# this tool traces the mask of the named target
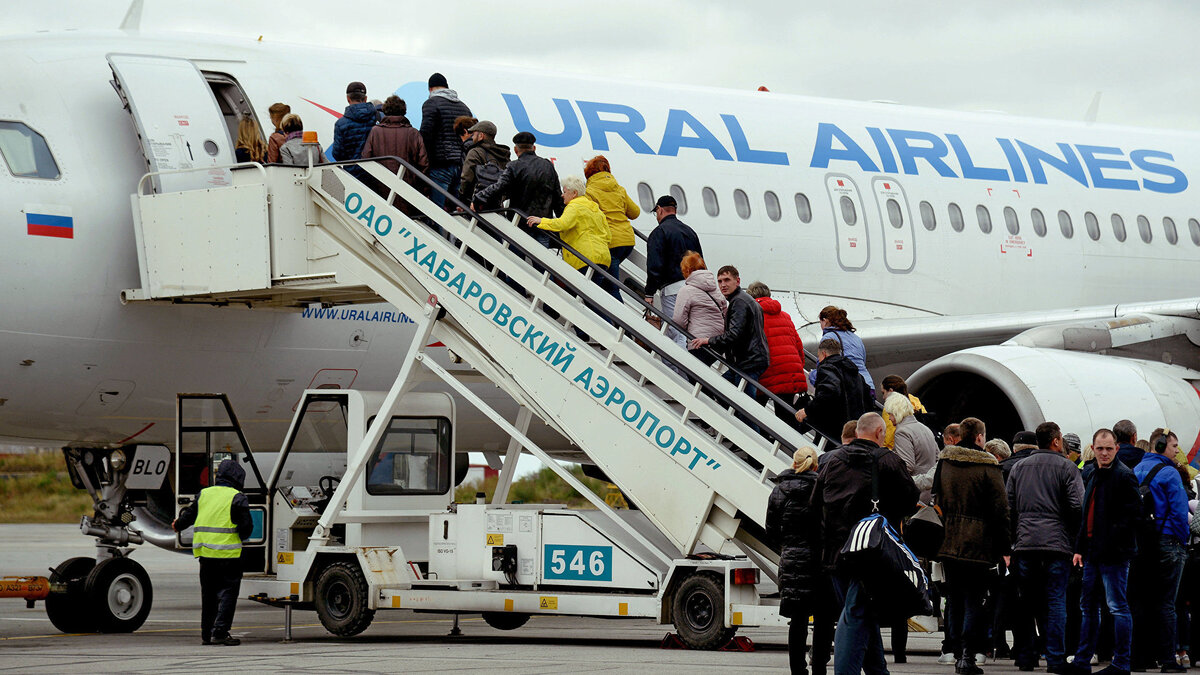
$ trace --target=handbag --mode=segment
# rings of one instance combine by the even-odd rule
[[[906,522],[904,531],[905,541],[912,551],[922,558],[932,558],[937,555],[944,540],[945,530],[941,509],[937,505],[937,489],[940,478],[941,462],[939,461],[933,477],[933,499],[930,504],[921,506],[915,514]]]
[[[929,581],[918,559],[879,511],[878,458],[873,458],[871,473],[871,490],[872,512],[853,526],[839,554],[838,567],[860,583],[871,597],[877,609],[886,616],[907,618],[913,616],[933,614]]]

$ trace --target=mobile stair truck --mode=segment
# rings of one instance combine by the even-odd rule
[[[252,467],[262,537],[247,545],[244,595],[290,609],[315,609],[327,630],[344,637],[362,632],[381,608],[479,614],[497,629],[517,629],[533,614],[647,618],[674,625],[680,641],[694,649],[721,648],[740,626],[783,625],[772,591],[779,556],[764,540],[765,510],[775,475],[789,466],[793,449],[807,443],[822,448],[826,440],[802,436],[727,380],[689,355],[643,318],[642,294],[622,285],[622,303],[590,279],[607,271],[591,264],[581,273],[516,229],[519,212],[447,214],[401,177],[413,169],[401,162],[401,176],[367,161],[359,169],[376,183],[374,191],[340,165],[297,167],[245,165],[228,169],[228,184],[170,192],[157,190],[170,172],[148,173],[132,198],[142,286],[122,293],[124,302],[188,302],[300,308],[385,300],[418,322],[390,391],[308,390],[272,467]],[[475,406],[510,437],[491,503],[452,504],[456,467],[455,404]],[[506,502],[521,452],[532,453],[592,503],[595,511]],[[571,441],[577,460],[612,481],[639,510],[613,510],[527,435],[535,416]],[[186,472],[213,468],[225,455],[211,444],[187,439],[212,437],[183,410],[206,397],[182,398],[175,462],[176,511],[196,489]],[[518,404],[516,419],[505,419],[469,380],[485,378]],[[451,368],[439,346],[436,360],[429,344],[438,342],[469,367]]]

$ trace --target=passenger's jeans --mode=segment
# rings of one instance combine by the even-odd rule
[[[1177,619],[1176,610],[1176,600],[1187,556],[1186,547],[1172,536],[1161,535],[1157,555],[1158,568],[1151,578],[1152,606],[1162,624],[1158,632],[1160,638],[1159,657],[1160,662],[1173,662],[1176,656]]]
[[[888,674],[881,636],[879,615],[868,594],[859,581],[840,573],[835,576],[835,588],[843,607],[835,633],[834,648],[834,675],[858,675],[864,671],[869,675]]]
[[[623,246],[613,247],[609,249],[611,261],[608,272],[617,282],[606,285],[609,291],[619,302],[623,302],[623,298],[618,286],[621,282],[620,273],[620,265],[631,253],[634,247],[630,246]]]
[[[461,166],[450,166],[431,168],[428,172],[428,177],[435,183],[443,188],[452,195],[457,195],[458,188],[461,178]],[[445,197],[439,190],[432,190],[430,197],[435,204],[440,207],[445,208]]]
[[[990,617],[983,604],[992,573],[986,564],[946,560],[942,563],[946,578],[947,612],[947,640],[957,658],[987,652],[987,627]]]
[[[1039,660],[1035,641],[1033,636],[1035,619],[1039,619],[1045,636],[1045,650],[1048,667],[1059,667],[1065,663],[1066,590],[1070,569],[1070,559],[1064,554],[1044,552],[1019,552],[1014,559],[1021,599],[1020,615],[1014,623],[1014,633],[1020,633],[1020,638],[1014,640],[1021,647],[1014,657],[1017,665],[1036,665]]]
[[[669,319],[673,318],[677,294],[666,295],[665,293],[661,295],[661,308],[665,317]],[[680,333],[672,327],[668,326],[666,332],[667,337],[672,340],[681,347],[686,348],[686,338]]]
[[[1080,601],[1081,617],[1080,640],[1074,661],[1075,664],[1088,664],[1094,652],[1101,622],[1100,601],[1103,596],[1114,619],[1114,630],[1115,636],[1112,667],[1129,672],[1132,625],[1132,617],[1126,597],[1129,568],[1129,561],[1109,564],[1088,561],[1084,566]]]

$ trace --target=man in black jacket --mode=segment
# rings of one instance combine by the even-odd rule
[[[1019,670],[1033,670],[1040,658],[1032,638],[1034,619],[1043,617],[1047,671],[1054,673],[1068,672],[1065,660],[1066,593],[1075,538],[1079,528],[1082,507],[1083,487],[1079,470],[1063,454],[1062,432],[1056,423],[1044,421],[1035,431],[1039,449],[1012,468],[1006,485],[1014,534],[1013,561],[1022,597],[1022,612],[1014,627],[1014,638],[1018,645],[1015,660]]]
[[[435,72],[428,80],[429,98],[423,103],[420,131],[424,141],[430,164],[429,178],[451,194],[456,196],[463,163],[463,143],[454,131],[455,120],[461,116],[470,116],[471,112],[468,106],[458,98],[457,92],[448,88],[448,82],[444,75]],[[440,191],[434,190],[431,196],[432,201],[439,206],[444,206],[445,197]]]
[[[855,419],[872,408],[872,400],[866,384],[856,366],[842,354],[842,343],[834,338],[825,338],[818,346],[818,364],[816,382],[811,401],[796,413],[796,420],[802,423],[806,422],[830,438],[835,438],[844,424],[849,420]]]
[[[1031,455],[1037,448],[1037,440],[1034,432],[1024,430],[1017,433],[1014,437],[1012,445],[1012,452],[1009,457],[1001,461],[1000,464],[1003,474],[1004,479],[1006,483],[1013,467]]]
[[[1080,664],[1075,670],[1081,673],[1089,672],[1088,664],[1093,654],[1099,629],[1099,601],[1104,598],[1114,621],[1115,642],[1111,665],[1100,673],[1104,675],[1130,672],[1132,617],[1126,594],[1130,562],[1136,551],[1136,517],[1141,511],[1141,500],[1134,472],[1117,459],[1118,447],[1115,435],[1108,429],[1100,429],[1094,433],[1092,445],[1097,461],[1096,465],[1088,465],[1082,473],[1086,485],[1083,502],[1083,517],[1074,548],[1073,565],[1084,567],[1080,604],[1082,616],[1079,644],[1073,664]]]
[[[509,146],[495,143],[497,128],[491,121],[482,120],[470,127],[470,146],[466,152],[461,174],[460,197],[465,204],[472,204],[476,188],[481,190],[494,183],[510,162],[510,151]],[[494,208],[495,204],[481,204],[481,208]]]
[[[899,533],[903,519],[915,512],[920,493],[899,456],[881,446],[886,434],[884,421],[880,415],[872,412],[858,418],[855,440],[827,456],[820,464],[812,499],[813,513],[820,516],[824,532],[823,560],[827,567],[835,570],[835,588],[844,604],[835,635],[835,663],[837,673],[887,673],[880,631],[879,608],[874,605],[858,580],[836,570],[840,551],[854,525],[873,512],[871,471],[877,471],[879,496],[878,510]]]
[[[697,349],[705,344],[725,354],[732,366],[756,381],[769,365],[769,354],[761,308],[757,301],[740,287],[740,275],[735,267],[728,265],[719,268],[717,278],[718,286],[728,302],[728,307],[725,314],[725,332],[710,338],[694,338],[688,345],[688,349]],[[742,377],[730,369],[724,377],[737,387],[741,383]],[[756,392],[755,385],[747,384],[745,393],[753,398]]]
[[[518,132],[513,138],[516,159],[510,162],[493,185],[476,191],[473,200],[475,206],[498,203],[508,198],[510,207],[521,211],[527,216],[543,218],[559,217],[564,208],[558,175],[552,162],[536,155],[535,136],[530,132]],[[546,248],[556,247],[549,233],[536,227],[528,227],[523,219],[518,226]]]
[[[1118,446],[1117,459],[1130,469],[1134,469],[1144,457],[1145,451],[1137,447],[1138,436],[1136,427],[1131,420],[1119,420],[1114,426],[1112,430]]]
[[[654,294],[661,293],[660,307],[667,317],[673,316],[677,294],[684,284],[681,266],[682,259],[691,250],[703,256],[703,251],[698,237],[694,230],[679,220],[676,214],[677,203],[674,197],[665,194],[658,199],[652,211],[659,224],[647,237],[647,282],[645,290],[645,301],[652,304]],[[684,347],[684,337],[673,328],[668,328],[666,335],[680,345]]]

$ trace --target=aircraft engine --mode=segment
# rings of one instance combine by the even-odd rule
[[[970,348],[941,357],[920,368],[907,380],[909,388],[943,424],[971,416],[982,418],[988,426],[988,436],[1011,442],[1017,430],[1032,429],[1045,420],[1057,422],[1064,431],[1078,434],[1086,447],[1094,430],[1111,426],[1120,419],[1132,419],[1144,439],[1157,427],[1167,426],[1179,436],[1181,448],[1193,459],[1200,444],[1200,372],[1176,365],[1106,355],[1005,344]]]

